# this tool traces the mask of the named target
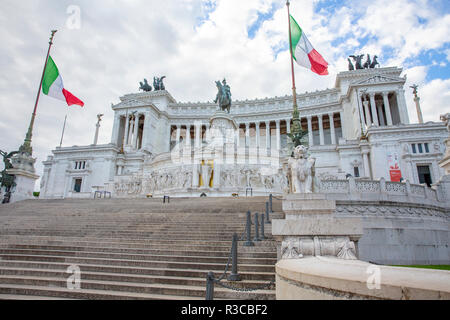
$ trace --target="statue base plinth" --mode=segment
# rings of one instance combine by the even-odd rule
[[[26,200],[34,198],[33,194],[36,180],[39,179],[39,176],[29,171],[21,169],[7,169],[7,173],[15,176],[15,181],[16,185],[11,194],[10,203]]]
[[[234,144],[235,132],[238,128],[237,124],[233,117],[229,114],[225,112],[221,111],[217,111],[210,119],[210,137],[211,141],[210,146],[213,147],[222,147],[229,144]]]
[[[325,194],[315,193],[301,193],[285,195],[282,202],[282,207],[285,214],[285,219],[272,219],[272,234],[280,244],[278,247],[278,259],[297,259],[306,256],[318,256],[323,255],[328,256],[336,256],[343,259],[356,259],[357,255],[357,245],[355,245],[363,233],[362,222],[361,218],[345,217],[340,217],[335,215],[336,201],[327,199]]]

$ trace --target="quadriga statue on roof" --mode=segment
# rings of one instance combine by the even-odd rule
[[[152,91],[152,88],[148,83],[147,79],[144,79],[144,83],[140,82],[140,86],[139,90],[143,90],[144,92],[148,92]]]
[[[316,188],[315,169],[315,163],[316,159],[312,157],[308,157],[307,153],[307,149],[304,145],[299,145],[294,148],[293,157],[289,158],[288,164],[290,171],[290,179],[293,193],[310,193],[314,192]]]

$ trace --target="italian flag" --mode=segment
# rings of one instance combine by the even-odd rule
[[[309,69],[314,72],[320,75],[328,75],[328,63],[324,59],[313,47],[300,27],[292,16],[290,14],[290,24],[292,47],[292,55],[295,60],[299,65]]]
[[[68,106],[75,105],[84,106],[84,103],[64,88],[63,80],[53,59],[49,56],[43,78],[42,89],[44,94],[66,102]]]

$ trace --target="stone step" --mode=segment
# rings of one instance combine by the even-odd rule
[[[228,260],[228,255],[224,256],[216,256],[215,252],[211,252],[211,255],[207,256],[181,255],[170,255],[166,254],[160,255],[155,255],[115,253],[110,253],[90,251],[47,250],[27,249],[0,249],[0,256],[5,255],[14,255],[51,256],[74,257],[112,259],[133,260],[156,261],[190,262],[211,263],[222,263],[226,264]],[[240,264],[255,264],[262,265],[264,264],[273,265],[277,262],[276,258],[266,258],[268,257],[260,258],[242,257],[238,260]]]
[[[29,300],[34,301],[43,300],[47,301],[48,300],[77,300],[75,299],[64,298],[54,297],[46,297],[40,296],[26,295],[6,294],[0,294],[0,300]]]
[[[43,200],[25,201],[0,207],[0,299],[25,299],[29,297],[40,297],[61,299],[205,299],[206,274],[211,270],[217,278],[222,275],[229,257],[232,236],[235,232],[240,237],[244,234],[247,210],[260,213],[264,212],[268,197],[248,198],[184,198],[171,199],[171,204],[162,204],[161,199]],[[275,299],[275,290],[260,290],[253,292],[243,292],[243,288],[253,288],[275,280],[276,242],[271,236],[271,224],[265,224],[265,241],[255,242],[255,247],[244,247],[244,241],[238,241],[238,269],[243,281],[232,283],[242,291],[235,291],[215,285],[215,299]],[[77,265],[81,270],[82,290],[68,290],[66,280],[70,275],[66,271],[70,265]],[[271,219],[282,218],[281,201],[274,199],[273,207],[276,212],[270,214]]]
[[[19,243],[26,243],[27,240],[30,243],[54,244],[61,245],[59,244],[69,243],[72,245],[82,245],[86,246],[97,245],[117,247],[144,248],[152,248],[156,247],[165,248],[181,248],[185,249],[190,248],[202,248],[206,250],[217,248],[221,248],[225,250],[230,250],[231,244],[230,240],[215,241],[195,240],[168,240],[154,239],[106,238],[84,237],[69,237],[39,236],[27,235],[26,237],[12,236],[4,237],[0,236],[0,243],[8,244]],[[243,247],[244,241],[239,241],[237,244],[245,250],[250,250],[253,252],[263,251],[267,248],[272,248],[276,247],[276,242],[271,240],[255,242],[255,247]]]
[[[206,275],[203,277],[166,276],[156,275],[135,275],[111,273],[89,272],[82,271],[80,281],[91,280],[121,282],[168,284],[204,287],[206,286]],[[5,283],[13,284],[13,283],[9,280],[2,282],[2,279],[27,279],[54,278],[66,281],[70,275],[64,270],[49,270],[27,269],[10,269],[0,268],[0,284]],[[251,289],[258,288],[272,281],[270,278],[267,280],[245,280],[229,283],[240,288]],[[25,282],[21,283],[20,280],[15,280],[14,284],[33,284],[29,282]],[[226,277],[221,281],[227,282]],[[227,273],[229,276],[230,272]]]
[[[89,264],[78,264],[78,266],[82,272],[109,273],[124,275],[139,275],[156,276],[179,277],[187,277],[205,279],[208,272],[211,271],[218,277],[224,273],[225,266],[223,266],[219,269],[202,270],[190,269],[170,269],[166,268],[146,267],[114,266]],[[13,269],[18,270],[20,275],[21,270],[40,270],[44,272],[48,270],[66,270],[71,264],[67,263],[22,261],[12,261],[0,260],[0,268],[3,270],[9,270]],[[275,272],[244,271],[239,268],[238,271],[243,280],[256,280],[273,281],[275,278]]]
[[[36,296],[48,298],[57,298],[62,300],[69,299],[98,300],[187,300],[186,296],[165,295],[157,294],[148,294],[125,292],[98,290],[72,290],[65,288],[51,288],[39,286],[15,285],[2,285],[0,288],[0,297],[5,296],[9,297],[14,296]],[[204,297],[189,297],[188,300],[204,300]]]
[[[106,259],[98,258],[68,257],[60,256],[30,255],[22,255],[0,254],[0,259],[3,261],[7,260],[24,261],[40,261],[66,263],[75,265],[82,264],[96,264],[114,266],[125,266],[148,267],[193,269],[204,270],[211,270],[209,269],[219,270],[224,268],[225,264],[216,263],[194,262],[178,262],[163,260],[146,260],[148,261],[140,260],[119,259],[105,258]],[[274,272],[275,268],[274,265],[248,264],[239,264],[239,269],[244,271]]]
[[[0,248],[5,249],[17,249],[40,250],[72,251],[76,251],[78,252],[82,251],[105,252],[113,253],[144,254],[152,254],[156,255],[164,253],[168,255],[204,256],[208,256],[212,253],[211,249],[207,251],[192,250],[154,249],[117,248],[85,246],[64,246],[28,244],[14,244],[10,245],[4,244],[0,244]],[[244,256],[254,258],[271,258],[276,259],[276,252],[271,251],[263,252],[246,252],[238,251],[238,257]],[[228,257],[230,250],[224,251],[226,250],[221,251],[213,250],[214,255],[221,257]]]
[[[119,282],[111,281],[88,280],[82,280],[79,291],[83,292],[85,289],[90,290],[97,290],[117,292],[137,293],[163,295],[172,295],[192,297],[205,297],[206,287],[204,286],[180,285],[152,283]],[[67,288],[67,280],[58,278],[30,277],[23,276],[19,278],[14,276],[2,276],[0,279],[0,293],[1,287],[11,285],[17,285],[33,287],[46,287],[50,292],[54,288]],[[274,299],[275,293],[273,290],[257,290],[250,292],[237,292],[217,286],[214,291],[214,296],[218,298],[224,298],[231,299],[237,296],[251,300],[263,298],[265,299],[270,298]]]

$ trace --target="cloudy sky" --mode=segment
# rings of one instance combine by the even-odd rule
[[[68,121],[63,146],[86,145],[93,143],[97,113],[105,113],[98,143],[110,143],[113,117],[110,103],[117,103],[122,95],[138,91],[139,81],[165,75],[166,88],[178,102],[212,101],[216,94],[214,81],[225,77],[231,86],[234,99],[261,98],[291,93],[287,14],[284,0],[79,0],[35,0],[31,1],[1,0],[0,25],[0,149],[9,151],[18,149],[24,139],[34,105],[47,49],[50,30],[58,29],[52,50],[52,56],[64,79],[65,87],[85,102],[85,108],[73,107],[69,110],[62,102],[41,95],[33,138],[34,155],[37,159],[37,174],[42,175],[42,162],[60,142],[64,117],[68,111]],[[300,67],[296,68],[297,92],[302,92],[333,88],[336,74],[347,69],[347,56],[356,53],[378,55],[381,66],[400,66],[408,78],[407,85],[418,84],[425,121],[439,121],[439,115],[450,110],[450,2],[446,0],[364,0],[355,1],[291,0],[291,12],[314,46],[330,64],[330,76],[320,76]],[[406,96],[411,122],[418,122],[410,88]]]

